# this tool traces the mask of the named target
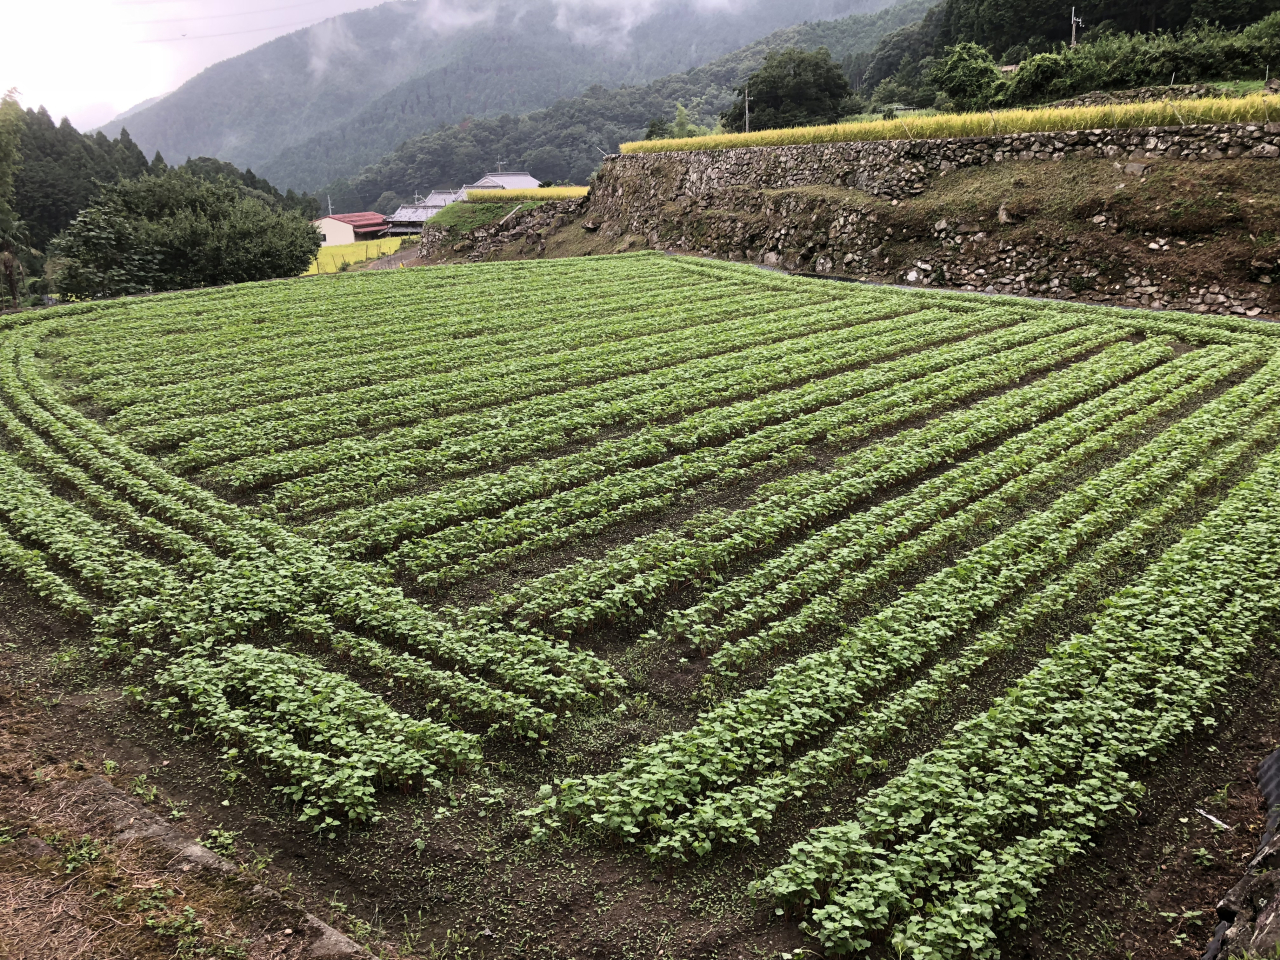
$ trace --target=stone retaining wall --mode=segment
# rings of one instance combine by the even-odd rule
[[[1273,317],[1279,312],[1270,291],[1280,279],[1280,262],[1258,261],[1249,266],[1250,282],[1180,276],[1177,252],[1213,238],[1177,239],[1137,230],[1105,211],[1054,239],[1017,230],[1018,211],[1000,208],[998,217],[981,224],[942,220],[914,237],[885,223],[898,200],[924,191],[932,179],[961,168],[1014,161],[1030,165],[1028,176],[1072,157],[1111,161],[1125,180],[1141,178],[1153,163],[1203,163],[1242,157],[1273,165],[1280,177],[1280,117],[1273,123],[1078,131],[941,140],[822,144],[612,156],[605,162],[585,208],[584,227],[599,230],[602,241],[633,236],[651,247],[756,262],[785,269],[874,280],[1197,312]],[[1095,235],[1125,233],[1128,263],[1098,263]],[[811,187],[857,188],[860,192],[795,190]],[[904,263],[902,241],[917,244]]]
[[[881,198],[898,199],[923,192],[930,178],[964,167],[1015,160],[1059,161],[1072,156],[1110,159],[1128,164],[1160,158],[1202,161],[1244,156],[1270,159],[1280,157],[1280,119],[1266,124],[1231,124],[1001,135],[968,138],[830,143],[720,150],[613,155],[605,160],[591,196],[592,215],[627,218],[631,213],[685,197],[698,200],[732,187],[767,189],[819,185],[852,187]]]
[[[587,198],[576,197],[563,200],[549,201],[532,208],[518,211],[498,223],[474,229],[459,237],[455,237],[446,229],[431,228],[429,220],[424,227],[417,250],[417,256],[426,259],[452,255],[460,255],[471,261],[482,261],[498,249],[517,243],[522,254],[536,256],[545,251],[544,236],[555,231],[580,215],[587,205]]]
[[[1161,237],[1107,209],[1064,230],[1019,229],[1020,210],[1000,208],[997,215],[971,224],[947,216],[926,227],[904,225],[894,214],[899,199],[923,192],[931,180],[960,168],[1013,161],[1028,164],[1028,179],[1051,174],[1053,163],[1076,157],[1113,162],[1124,180],[1140,178],[1152,163],[1203,163],[1247,156],[1280,169],[1280,116],[1275,123],[1084,131],[939,140],[823,144],[610,156],[586,198],[547,204],[461,238],[429,235],[421,246],[424,258],[483,260],[496,256],[541,256],[550,238],[567,229],[587,232],[593,252],[616,252],[638,246],[755,262],[788,270],[887,282],[1196,312],[1280,319],[1280,258],[1272,255],[1223,270],[1184,274],[1181,254],[1214,242],[1213,236]]]

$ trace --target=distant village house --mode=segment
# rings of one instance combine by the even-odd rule
[[[476,183],[463,185],[462,192],[472,189],[535,189],[540,187],[541,183],[528,172],[506,172],[488,173]]]
[[[347,213],[326,216],[312,222],[320,234],[322,246],[340,245],[378,238],[387,234],[390,225],[386,217],[376,212]]]
[[[465,199],[465,192],[461,190],[434,190],[424,199],[416,196],[413,203],[403,204],[387,218],[390,224],[389,235],[409,236],[419,234],[425,222],[449,204],[458,200]]]
[[[466,199],[467,190],[535,189],[541,186],[541,182],[527,172],[511,171],[488,173],[474,183],[466,184],[459,190],[433,190],[425,200],[416,196],[413,203],[403,204],[387,218],[389,224],[388,235],[393,236],[417,235],[422,231],[424,223],[451,203]]]

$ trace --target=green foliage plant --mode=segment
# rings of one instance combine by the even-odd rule
[[[720,117],[724,128],[732,133],[745,130],[747,113],[745,97],[751,97],[751,126],[758,130],[803,126],[836,122],[845,111],[841,107],[853,93],[847,79],[825,46],[811,52],[792,48],[768,54],[759,70],[752,74],[738,90],[738,100]],[[683,136],[673,130],[673,136]]]
[[[227,181],[207,182],[180,171],[169,171],[161,176],[148,176],[103,187],[100,197],[51,245],[55,283],[61,292],[73,297],[100,298],[145,291],[210,286],[299,275],[307,269],[321,246],[317,232],[298,213],[277,211],[261,200],[241,195],[241,191]]]
[[[964,112],[984,108],[994,100],[1002,82],[1000,74],[993,58],[985,48],[970,42],[965,42],[957,45],[949,50],[946,57],[937,64],[931,76],[932,81]]]
[[[236,644],[211,657],[192,652],[174,660],[156,676],[156,685],[169,696],[153,697],[134,687],[131,692],[181,731],[204,730],[226,743],[225,757],[235,762],[244,754],[266,770],[282,774],[287,782],[275,789],[301,808],[300,821],[314,820],[314,830],[330,830],[341,822],[329,814],[338,811],[352,821],[376,818],[374,792],[378,786],[410,787],[433,781],[439,759],[436,744],[451,734],[433,722],[409,720],[354,684],[327,671],[305,657]]]

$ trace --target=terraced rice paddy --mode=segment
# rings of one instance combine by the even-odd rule
[[[402,242],[400,236],[367,241],[361,241],[350,244],[323,246],[305,275],[338,273],[345,267],[355,265],[393,253],[400,249]]]
[[[0,567],[89,631],[147,716],[241,768],[326,840],[423,796],[427,806],[483,773],[513,817],[506,842],[609,850],[631,869],[644,854],[684,877],[731,863],[734,889],[796,916],[828,950],[922,957],[991,957],[1047,876],[1138,800],[1148,764],[1222,719],[1216,704],[1280,602],[1280,329],[1265,324],[829,283],[691,259],[642,254],[336,276],[63,308],[0,333]]]

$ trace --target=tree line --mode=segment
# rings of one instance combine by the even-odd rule
[[[1229,30],[1217,25],[1195,25],[1182,31],[1144,34],[1106,33],[1073,48],[1062,45],[1054,51],[1034,54],[1021,61],[1017,73],[1004,77],[988,48],[968,41],[949,48],[930,73],[929,80],[963,111],[1029,105],[1067,98],[1089,91],[1196,82],[1262,79],[1271,64],[1280,64],[1280,11],[1241,30]]]
[[[0,306],[40,302],[45,294],[90,298],[297,275],[307,269],[320,243],[309,221],[319,215],[318,199],[290,190],[283,194],[265,179],[220,160],[200,156],[170,168],[158,151],[149,162],[125,129],[115,138],[78,132],[66,118],[56,125],[45,108],[22,110],[12,90],[0,102]]]
[[[1260,78],[1280,68],[1274,35],[1280,0],[1148,0],[1142,3],[1090,0],[1075,4],[1082,23],[1073,49],[1070,19],[1060,0],[948,0],[931,8],[922,18],[884,37],[873,52],[858,63],[846,63],[846,74],[868,110],[875,113],[897,104],[913,108],[969,109],[1041,103],[1093,90],[1119,89],[1167,83],[1175,76],[1186,82]],[[957,47],[975,57],[975,47],[985,51],[997,76],[985,69],[979,71],[986,94],[974,100],[968,87],[943,67]],[[1002,85],[998,67],[1021,65],[1016,75]]]
[[[750,128],[756,130],[846,122],[900,105],[966,111],[1040,104],[1090,91],[1171,84],[1176,78],[1185,83],[1261,79],[1271,63],[1280,63],[1280,11],[1239,29],[1197,22],[1181,30],[1130,34],[1108,28],[1092,30],[1090,37],[1073,48],[1062,42],[1052,50],[1031,54],[1025,45],[1014,47],[998,59],[983,45],[967,40],[934,52],[913,64],[905,53],[898,71],[874,81],[877,64],[884,63],[884,52],[900,50],[903,33],[891,35],[871,55],[837,63],[824,46],[809,52],[796,48],[770,52],[761,67],[736,88],[734,104],[721,114],[715,130],[690,126],[680,106],[674,125],[658,117],[649,123],[646,139],[695,136],[707,132],[741,132],[747,128],[746,96],[750,95]],[[1010,60],[1020,68],[1010,76],[1000,71],[1000,60]],[[931,14],[946,12],[940,5]]]

